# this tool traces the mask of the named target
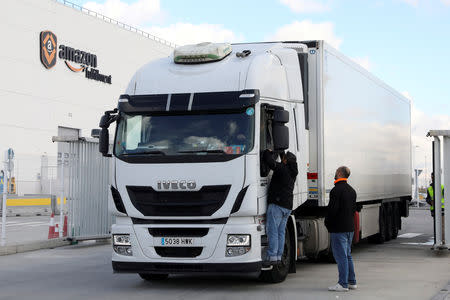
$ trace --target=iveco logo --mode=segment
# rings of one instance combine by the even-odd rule
[[[179,180],[181,181],[176,180],[170,181],[163,180],[157,182],[157,186],[158,190],[187,190],[185,189],[191,190],[196,188],[196,182],[192,180],[186,181],[188,180]]]

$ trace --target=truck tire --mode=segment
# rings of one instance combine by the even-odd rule
[[[390,241],[392,238],[393,228],[394,224],[393,212],[391,203],[387,203],[384,205],[385,215],[385,241]]]
[[[386,224],[385,219],[385,210],[383,205],[381,205],[379,209],[379,233],[371,236],[368,238],[369,242],[373,243],[380,244],[384,243],[385,239],[385,234],[386,230],[385,228]]]
[[[392,239],[396,239],[397,238],[401,222],[401,220],[399,208],[398,203],[393,203],[392,225],[392,236],[391,234]]]
[[[279,283],[284,281],[288,275],[291,262],[292,258],[291,247],[291,238],[290,231],[286,228],[284,248],[283,256],[282,257],[280,266],[273,266],[272,270],[266,271],[262,271],[259,277],[261,281],[269,283]]]
[[[151,274],[139,273],[139,276],[143,279],[147,281],[153,281],[166,280],[169,276],[169,274]]]
[[[399,230],[397,227],[398,226],[393,225],[395,226],[392,228],[392,239],[397,239],[398,234]]]

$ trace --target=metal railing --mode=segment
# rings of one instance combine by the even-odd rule
[[[88,15],[93,16],[102,20],[109,23],[114,24],[124,29],[129,31],[134,32],[143,36],[150,39],[173,48],[177,48],[177,44],[168,41],[143,31],[135,27],[121,22],[86,8],[68,1],[64,0],[53,0],[56,2],[80,11]]]

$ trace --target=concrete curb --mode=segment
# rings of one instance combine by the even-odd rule
[[[26,252],[38,250],[43,249],[49,249],[69,245],[72,243],[65,238],[57,238],[55,239],[51,239],[42,241],[38,241],[20,244],[0,246],[0,256]]]

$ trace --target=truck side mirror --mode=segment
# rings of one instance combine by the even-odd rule
[[[108,155],[109,149],[109,132],[107,128],[102,128],[100,132],[99,141],[99,152],[102,153],[103,156],[105,156],[109,157],[111,155]]]
[[[110,125],[111,124],[116,121],[118,117],[117,112],[118,114],[118,110],[117,108],[115,109],[110,111],[106,111],[103,116],[102,115],[99,125],[100,129],[101,128],[99,136],[99,151],[103,156],[110,157],[113,155],[109,154],[108,155],[109,149],[109,133],[108,129]]]
[[[285,110],[275,110],[273,117],[273,143],[275,151],[283,151],[289,148],[289,128],[284,124],[289,122],[289,112]]]
[[[289,129],[285,125],[281,125],[275,124],[273,127],[273,138],[274,150],[278,151],[285,150],[289,148]]]
[[[283,109],[277,109],[279,110],[275,110],[273,114],[273,121],[275,125],[277,123],[284,124],[289,122],[289,112]]]

